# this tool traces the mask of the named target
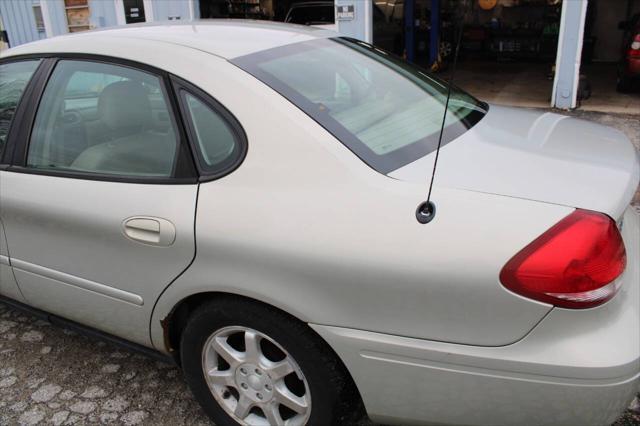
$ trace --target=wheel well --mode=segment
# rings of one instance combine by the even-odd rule
[[[208,292],[191,295],[179,302],[162,322],[165,333],[165,347],[169,349],[179,367],[181,365],[180,358],[180,341],[182,332],[192,312],[202,305],[213,300],[221,300],[228,299],[243,300],[252,303],[258,303],[279,311],[293,320],[305,324],[309,329],[327,349],[333,354],[340,364],[352,387],[355,404],[353,412],[354,420],[366,416],[366,412],[361,395],[353,378],[341,359],[328,343],[310,327],[303,321],[285,311],[274,306],[255,299],[229,293],[215,292]]]

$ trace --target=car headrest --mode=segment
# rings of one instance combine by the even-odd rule
[[[149,125],[152,118],[152,110],[147,91],[141,83],[132,81],[120,81],[109,84],[101,93],[98,100],[98,113],[101,120],[114,135],[118,137],[123,137],[140,132],[145,129]]]

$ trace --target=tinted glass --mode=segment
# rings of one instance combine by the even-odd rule
[[[6,141],[11,123],[18,104],[25,89],[31,77],[40,63],[37,59],[32,61],[24,61],[2,64],[0,64],[0,155],[2,154]]]
[[[127,67],[94,62],[63,60],[58,63],[47,85],[38,110],[29,148],[27,166],[35,168],[113,175],[152,177],[167,177],[172,176],[177,155],[178,141],[160,79],[154,75]]]
[[[236,161],[240,154],[240,146],[234,133],[227,121],[219,114],[206,104],[196,97],[187,92],[183,91],[183,100],[186,105],[189,115],[188,119],[198,146],[201,166],[208,171],[217,171],[227,167]]]
[[[270,86],[294,103],[332,133],[368,164],[382,173],[388,173],[435,150],[444,113],[447,91],[446,84],[426,72],[363,42],[340,38],[336,39],[321,39],[289,45],[237,58],[233,62]],[[461,90],[453,87],[446,119],[446,130],[443,137],[443,145],[463,133],[484,117],[486,106]]]

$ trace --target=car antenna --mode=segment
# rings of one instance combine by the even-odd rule
[[[448,109],[457,63],[464,27],[464,19],[462,19],[460,28],[455,48],[452,69],[447,84],[447,93],[444,111],[439,134],[438,141],[434,163],[426,201],[422,202],[418,207],[416,211],[416,217],[419,223],[426,224],[430,222],[434,219],[436,212],[436,207],[431,198],[432,192],[439,156],[439,152],[441,147]],[[463,17],[467,14],[464,12]]]

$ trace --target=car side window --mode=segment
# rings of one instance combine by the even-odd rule
[[[57,64],[47,84],[38,109],[28,151],[27,167],[41,169],[92,174],[155,178],[172,176],[178,154],[179,142],[160,78],[152,74],[125,66],[90,61],[70,60],[61,60]]]
[[[237,162],[242,155],[242,148],[238,136],[226,118],[220,113],[196,96],[182,89],[181,94],[184,106],[187,124],[190,129],[191,137],[197,145],[201,168],[210,173],[214,173],[227,168]]]
[[[26,87],[40,62],[39,60],[26,60],[22,61],[0,64],[0,156],[2,155],[9,131],[10,126],[17,107]]]

